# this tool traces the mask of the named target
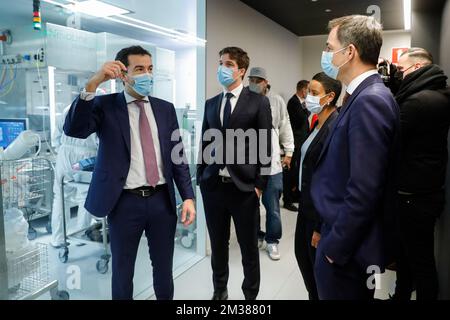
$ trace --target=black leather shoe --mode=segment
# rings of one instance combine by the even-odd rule
[[[284,204],[284,206],[283,207],[288,210],[291,211],[297,212],[298,210],[298,209],[294,204],[290,203],[291,204]]]
[[[226,289],[222,291],[214,292],[214,293],[211,300],[228,300],[228,294],[227,289]]]

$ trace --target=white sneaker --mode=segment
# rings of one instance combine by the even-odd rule
[[[270,258],[273,260],[280,260],[281,257],[279,252],[278,249],[278,245],[274,243],[270,244],[267,244],[267,249],[266,249]]]

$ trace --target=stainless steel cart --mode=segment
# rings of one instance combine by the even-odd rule
[[[185,248],[188,249],[192,248],[196,243],[197,235],[197,223],[196,221],[190,225],[186,227],[184,225],[181,221],[181,215],[183,202],[180,195],[178,191],[176,193],[176,200],[177,204],[176,209],[178,219],[176,227],[175,239],[175,243],[180,245]],[[196,184],[196,177],[191,178],[192,184],[194,187]]]
[[[104,252],[96,263],[96,268],[99,273],[104,274],[108,271],[109,267],[109,263],[111,256],[109,249],[108,240],[108,231],[107,222],[106,218],[102,218],[101,223],[102,237],[102,241]],[[67,215],[63,214],[63,223],[64,243],[60,249],[59,254],[59,258],[62,263],[67,263],[69,256],[69,237],[75,234],[87,230],[78,230],[68,235],[67,229],[67,225],[66,216]],[[62,209],[65,213],[65,201],[64,186],[71,183],[90,183],[89,173],[91,176],[93,172],[76,172],[84,177],[76,182],[70,181],[66,181],[66,177],[63,177],[61,181],[61,193]]]
[[[44,158],[28,158],[19,160],[5,161],[0,161],[0,210],[1,214],[0,221],[0,299],[34,299],[45,293],[50,291],[51,299],[69,300],[69,294],[65,291],[58,291],[58,280],[50,280],[47,244],[32,244],[18,251],[7,252],[4,218],[6,210],[13,208],[24,210],[30,208],[38,210],[47,191],[49,181],[48,172],[52,172],[51,162]]]

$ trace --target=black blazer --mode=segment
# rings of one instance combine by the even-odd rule
[[[304,109],[297,96],[298,95],[294,95],[288,102],[287,107],[294,136],[294,141],[296,149],[300,148],[305,140],[307,139],[309,132],[309,120],[308,122],[309,112],[305,109]]]
[[[334,111],[328,118],[310,145],[305,156],[302,166],[302,186],[299,204],[299,214],[301,214],[307,219],[315,222],[315,231],[320,233],[321,221],[320,217],[313,203],[310,187],[314,169],[321,153],[326,139],[328,136],[331,128],[338,116],[338,112]],[[301,156],[301,152],[299,152],[296,161],[297,165],[295,169],[297,180],[299,175],[299,168]],[[310,133],[308,133],[309,138]]]
[[[266,129],[266,144],[268,149],[261,153],[258,148],[260,141],[260,136],[256,144],[249,139],[245,139],[244,150],[237,148],[237,140],[228,142],[230,147],[234,149],[235,161],[231,164],[227,164],[226,166],[234,183],[241,191],[248,192],[254,191],[255,186],[263,191],[267,184],[271,163],[271,137],[272,119],[270,105],[268,98],[262,95],[251,92],[246,86],[242,91],[230,118],[229,129],[242,129],[245,131],[251,129],[258,131],[260,129]],[[200,151],[203,156],[197,167],[197,185],[214,188],[217,184],[221,165],[215,162],[211,163],[215,156],[222,154],[223,148],[223,143],[219,143],[205,139],[205,131],[211,129],[222,132],[223,141],[225,141],[224,129],[220,119],[220,111],[223,97],[222,93],[206,101],[204,113]],[[242,156],[242,151],[245,151],[244,164],[237,164],[236,160],[238,156]],[[256,165],[253,161],[256,159],[249,159],[250,148],[256,148],[251,150],[257,154]],[[266,158],[260,155],[265,154]]]

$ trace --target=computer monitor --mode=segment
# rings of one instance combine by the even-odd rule
[[[5,149],[18,137],[21,132],[27,130],[27,119],[19,119],[0,119],[0,147],[4,147],[2,148]]]

